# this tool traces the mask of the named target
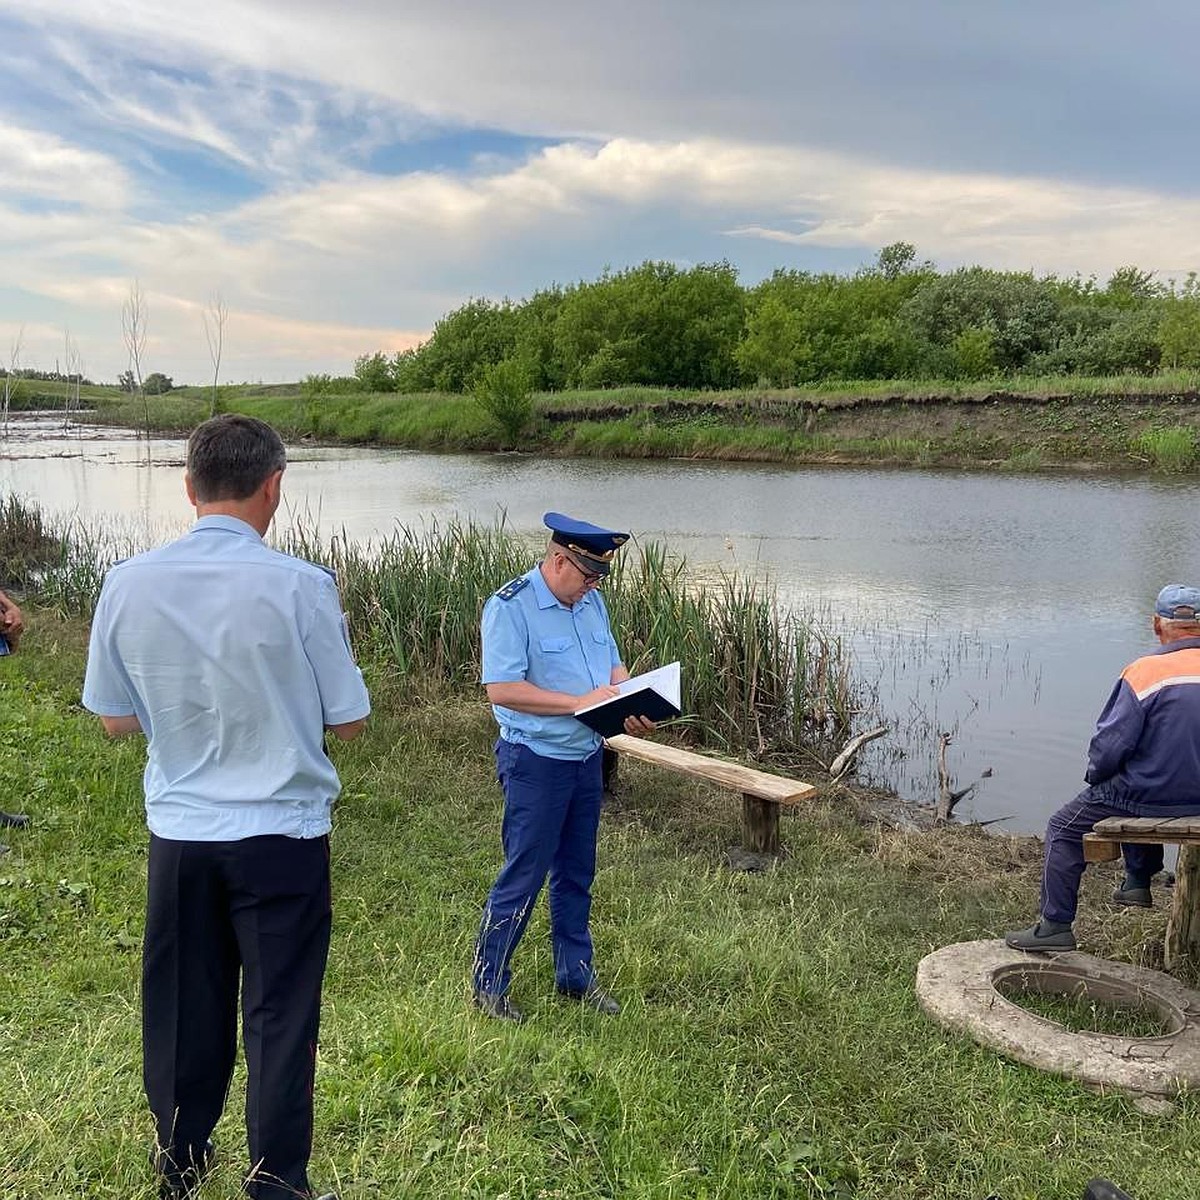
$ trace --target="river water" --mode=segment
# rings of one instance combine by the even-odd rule
[[[1167,581],[1200,582],[1200,552],[1191,520],[1200,492],[1193,482],[1117,476],[994,475],[971,472],[797,467],[688,461],[607,461],[537,458],[511,454],[457,455],[303,445],[291,448],[280,522],[301,518],[365,541],[386,534],[396,525],[459,517],[537,534],[545,509],[564,511],[669,544],[701,578],[734,569],[769,576],[782,603],[811,612],[850,648],[872,709],[861,717],[864,728],[879,714],[891,732],[866,749],[858,777],[922,802],[935,800],[937,733],[952,732],[948,761],[958,787],[989,773],[957,813],[1016,831],[1040,831],[1048,814],[1081,787],[1087,740],[1112,683],[1126,662],[1155,646],[1149,616],[1156,591]],[[17,492],[52,512],[120,523],[145,545],[164,538],[191,520],[182,485],[183,442],[139,440],[118,430],[64,429],[59,417],[14,417],[0,446],[0,492]]]

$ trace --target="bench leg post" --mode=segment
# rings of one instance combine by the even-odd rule
[[[744,848],[753,853],[767,855],[779,855],[779,806],[777,802],[743,793],[743,824]]]
[[[1200,970],[1200,847],[1181,845],[1179,850],[1172,908],[1168,922],[1165,946],[1165,966],[1172,972],[1183,966],[1193,973]]]

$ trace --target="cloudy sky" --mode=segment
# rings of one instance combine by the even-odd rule
[[[120,310],[137,280],[149,333],[142,367],[191,383],[212,379],[203,315],[216,296],[226,305],[223,380],[295,380],[312,371],[349,372],[357,354],[414,345],[443,313],[473,296],[520,298],[551,282],[568,283],[655,257],[685,265],[728,258],[751,284],[778,267],[848,271],[872,260],[881,245],[905,239],[944,268],[966,263],[1103,277],[1127,262],[1177,277],[1200,267],[1200,158],[1194,152],[1200,81],[1194,62],[1200,7],[1178,0],[682,0],[508,0],[36,0],[0,0],[0,361],[53,370],[71,337],[91,378],[112,381],[127,364]]]

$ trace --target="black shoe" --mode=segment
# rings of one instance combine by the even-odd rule
[[[1113,893],[1111,898],[1114,903],[1124,906],[1147,908],[1153,908],[1153,902],[1150,887],[1132,887],[1123,882]]]
[[[210,1138],[205,1144],[201,1161],[198,1165],[186,1167],[176,1175],[168,1175],[164,1170],[165,1153],[157,1147],[152,1147],[150,1153],[151,1168],[160,1175],[159,1194],[160,1200],[186,1200],[193,1195],[215,1164],[216,1158],[216,1150],[213,1142]]]
[[[1042,952],[1074,951],[1078,946],[1072,929],[1050,931],[1044,928],[1045,922],[1039,921],[1027,929],[1006,933],[1004,940],[1009,947],[1023,951]]]
[[[565,997],[572,999],[605,1015],[614,1016],[621,1012],[620,1002],[593,982],[583,989],[576,989],[558,988],[559,994]]]
[[[1083,1200],[1134,1200],[1128,1194],[1106,1179],[1099,1178],[1091,1180],[1085,1191]]]
[[[0,827],[25,828],[29,823],[29,817],[25,815],[5,812],[0,809]]]
[[[474,997],[474,1003],[484,1014],[494,1019],[512,1022],[519,1024],[524,1022],[525,1016],[518,1008],[509,1001],[506,995],[497,993],[485,992],[475,992]]]

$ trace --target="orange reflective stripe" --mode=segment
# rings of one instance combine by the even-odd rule
[[[1200,684],[1200,648],[1190,648],[1158,655],[1150,655],[1136,660],[1127,667],[1122,676],[1140,701],[1168,686]]]

